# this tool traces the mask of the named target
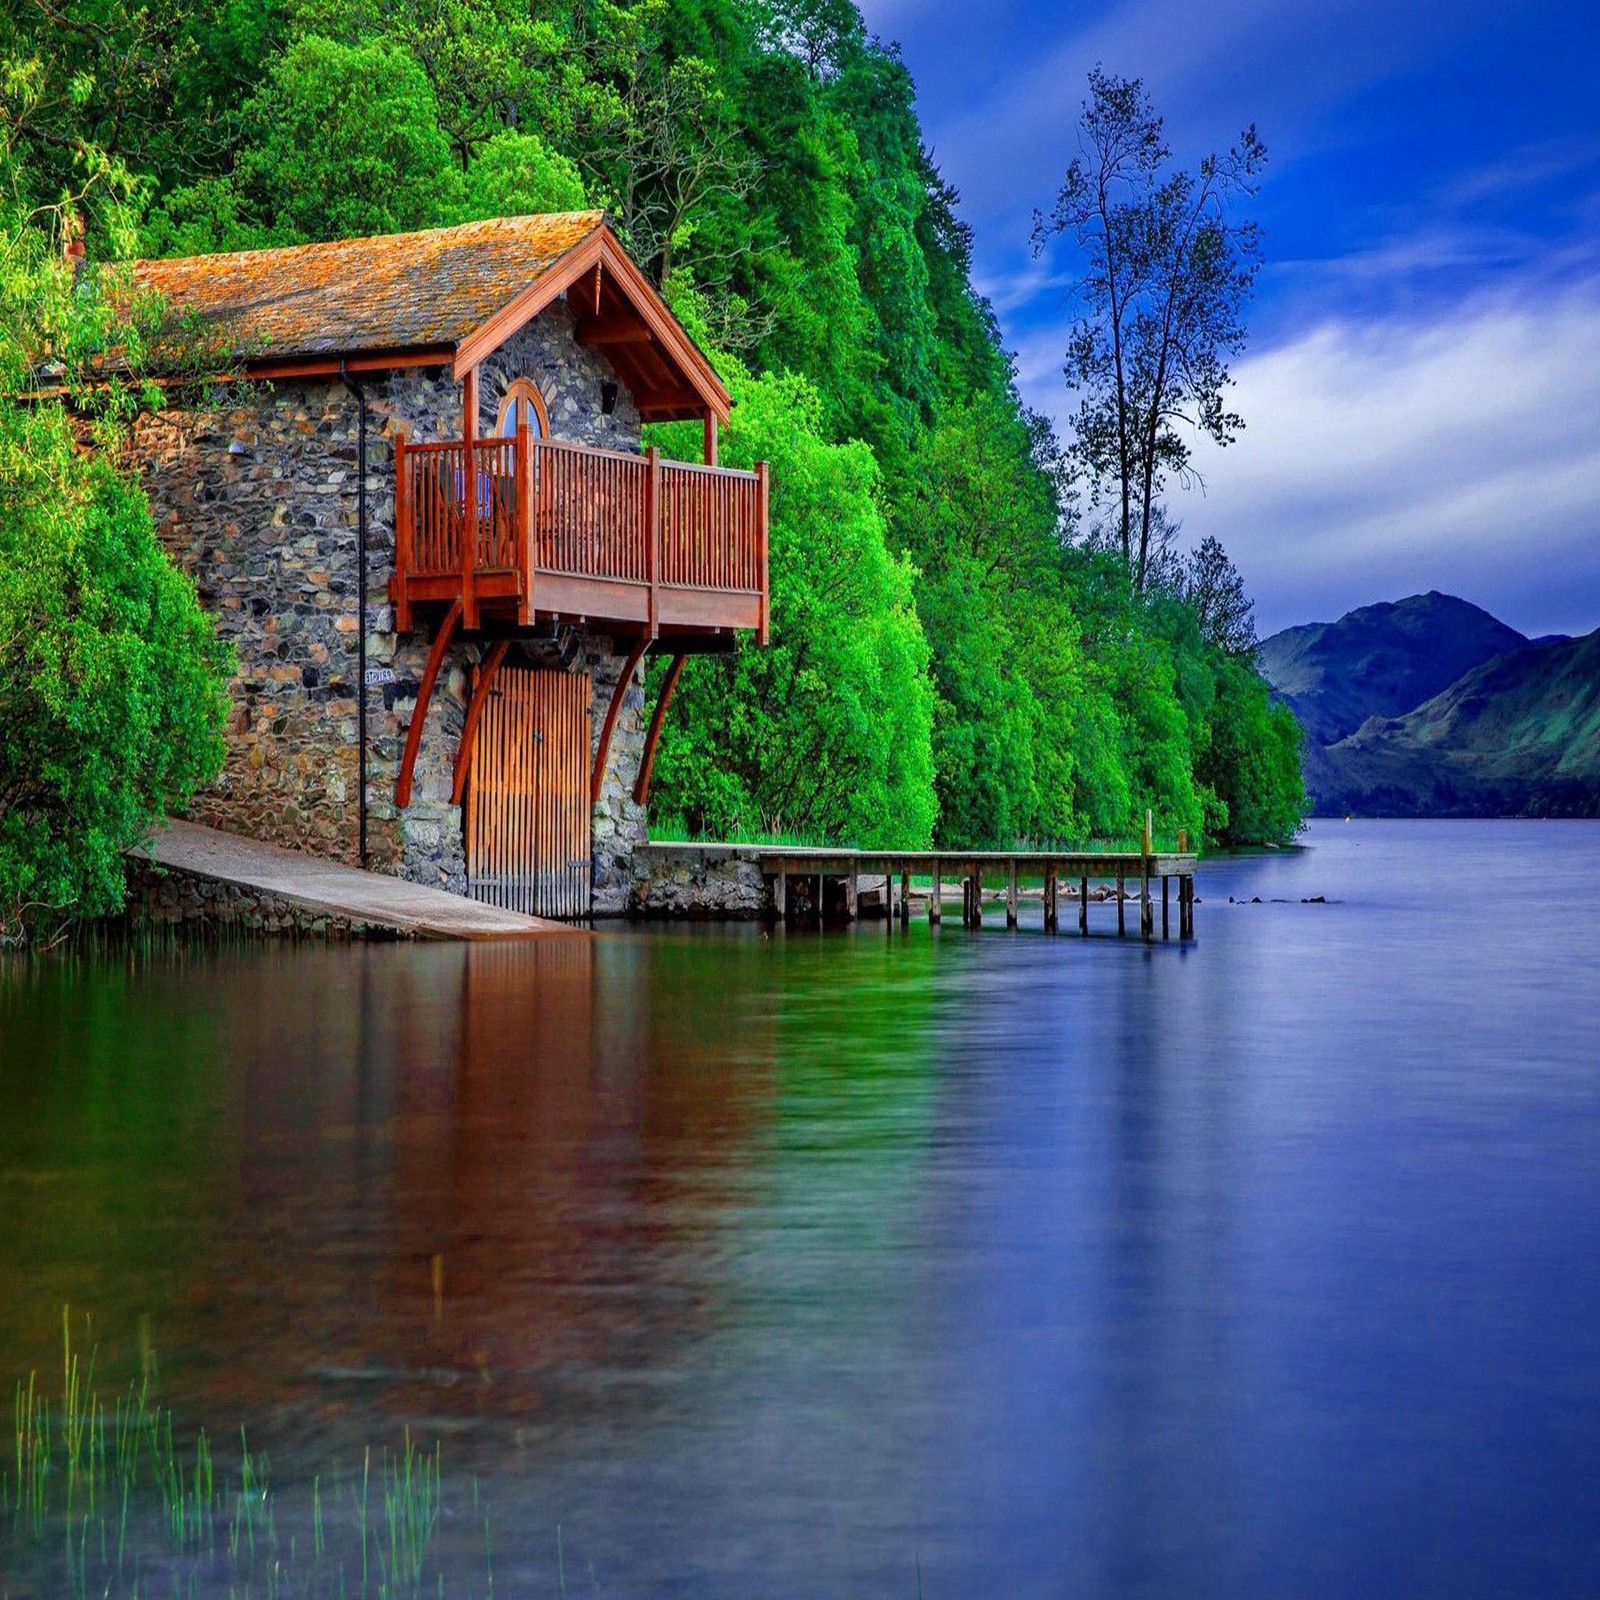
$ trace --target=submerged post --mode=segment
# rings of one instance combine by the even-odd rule
[[[1080,935],[1087,938],[1089,929],[1088,922],[1088,878],[1085,874],[1080,881],[1080,906],[1079,911]]]
[[[1119,938],[1125,934],[1125,871],[1119,865],[1116,876],[1117,914],[1117,931]]]
[[[932,871],[932,892],[929,904],[928,913],[930,924],[940,924],[942,920],[942,876],[941,863],[935,858]]]
[[[1018,924],[1018,868],[1014,858],[1009,864],[1007,883],[1006,920],[1008,929],[1015,929]]]

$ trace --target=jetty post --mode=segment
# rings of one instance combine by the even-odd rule
[[[932,868],[932,892],[929,904],[928,913],[930,924],[942,924],[942,865],[939,859],[935,858]]]
[[[1006,924],[1009,930],[1018,927],[1018,870],[1017,863],[1014,858],[1008,865],[1008,871],[1006,895]]]

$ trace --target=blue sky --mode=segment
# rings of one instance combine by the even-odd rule
[[[1600,624],[1600,0],[1450,0],[1079,0],[862,0],[870,28],[903,47],[929,140],[976,233],[979,283],[995,304],[1029,401],[1059,419],[1070,409],[1061,375],[1068,252],[1035,262],[1027,247],[1032,210],[1047,203],[1075,146],[1072,126],[1091,65],[1146,79],[1178,155],[1190,162],[1255,121],[1272,157],[1257,211],[1268,235],[1249,352],[1235,366],[1246,434],[1229,450],[1200,449],[1206,489],[1171,495],[1187,537],[1216,533],[1246,574],[1263,632],[1432,587],[1463,594],[1528,633],[1588,631]]]

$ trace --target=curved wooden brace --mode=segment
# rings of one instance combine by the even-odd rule
[[[654,760],[666,711],[675,690],[687,656],[681,653],[674,657],[661,689],[648,732],[638,777],[633,792],[633,800],[640,805],[647,803]]]
[[[601,793],[611,739],[622,702],[637,667],[649,647],[650,641],[648,635],[639,640],[628,657],[615,686],[602,728],[594,759],[591,781],[591,806],[598,803]]]
[[[459,806],[462,802],[470,767],[471,755],[478,726],[486,701],[509,647],[509,641],[501,640],[492,645],[483,663],[467,709],[453,773],[452,804]]]
[[[429,653],[421,681],[396,783],[395,804],[401,810],[410,804],[415,763],[419,750],[426,714],[441,665],[461,619],[463,610],[460,599],[453,602],[442,623]]]

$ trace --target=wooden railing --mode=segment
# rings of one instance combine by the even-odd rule
[[[464,562],[463,535],[469,526],[473,529],[473,565],[480,570],[506,569],[516,566],[515,441],[500,439],[473,443],[469,468],[467,445],[462,441],[402,446],[405,470],[401,494],[409,493],[411,546],[408,570],[417,577],[460,573]],[[475,478],[477,493],[469,492]]]
[[[764,590],[761,541],[748,535],[764,522],[762,476],[678,463],[661,465],[662,513],[661,583],[733,591]]]
[[[396,575],[403,591],[408,579],[458,579],[466,618],[475,616],[474,591],[484,575],[520,572],[530,595],[540,572],[648,586],[653,627],[659,587],[761,595],[761,634],[765,636],[767,581],[767,482],[764,462],[755,473],[661,461],[655,449],[639,456],[532,438],[524,426],[513,439],[413,444],[396,434]]]

